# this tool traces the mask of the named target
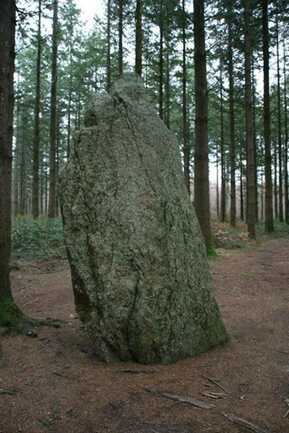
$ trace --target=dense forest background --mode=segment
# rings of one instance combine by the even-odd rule
[[[54,219],[59,216],[58,195],[58,175],[71,150],[74,130],[81,128],[83,112],[95,94],[109,90],[114,80],[125,72],[134,71],[142,77],[160,116],[177,137],[182,154],[186,185],[196,206],[206,240],[210,242],[210,216],[221,221],[228,221],[234,227],[239,220],[247,222],[250,237],[255,237],[255,223],[264,221],[267,232],[274,230],[273,219],[289,224],[288,189],[288,128],[289,46],[288,42],[289,26],[288,14],[289,6],[287,0],[264,1],[234,1],[230,0],[206,1],[204,11],[200,6],[203,2],[185,0],[153,1],[108,0],[104,2],[105,13],[102,19],[96,17],[90,27],[85,26],[75,0],[20,0],[17,5],[16,69],[13,162],[13,213],[16,218],[27,216],[37,219],[44,217]],[[202,41],[205,37],[206,55],[202,50]],[[200,89],[205,98],[200,105]],[[209,178],[206,163],[211,174]]]

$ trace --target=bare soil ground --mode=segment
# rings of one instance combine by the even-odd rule
[[[66,321],[60,329],[40,328],[37,339],[25,336],[1,337],[4,355],[0,368],[0,433],[7,433],[176,433],[229,433],[254,432],[289,433],[289,417],[284,417],[288,408],[285,398],[289,398],[289,239],[268,240],[258,247],[250,247],[245,250],[223,251],[219,257],[210,262],[216,289],[216,294],[231,340],[225,347],[220,347],[193,359],[187,359],[172,365],[141,366],[133,363],[106,365],[95,360],[86,350],[87,342],[79,328],[79,322],[74,316],[73,300],[68,266],[65,261],[36,262],[23,265],[12,274],[15,297],[20,306],[31,316],[60,318]],[[209,410],[169,399],[151,390],[200,400],[215,405]],[[224,414],[241,418],[254,424],[247,426],[236,418],[227,419]],[[201,393],[219,393],[219,399],[213,399]]]

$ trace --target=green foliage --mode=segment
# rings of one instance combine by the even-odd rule
[[[65,249],[63,239],[63,226],[60,218],[50,219],[43,218],[38,220],[34,220],[27,218],[17,218],[12,229],[12,253],[14,257],[29,259],[55,257],[66,257]]]
[[[274,231],[268,235],[269,234],[264,235],[264,231],[265,231],[263,221],[261,224],[261,222],[256,225],[257,235],[258,237],[263,236],[273,238],[282,238],[289,237],[289,229],[288,224],[284,223],[281,223],[279,220],[275,219],[274,222]]]
[[[207,254],[209,258],[212,258],[217,257],[217,253],[214,247],[213,246],[209,246],[207,249]]]

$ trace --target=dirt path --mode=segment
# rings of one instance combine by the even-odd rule
[[[231,340],[227,346],[215,349],[194,359],[188,359],[171,366],[156,366],[152,367],[129,364],[104,365],[94,360],[85,350],[86,342],[79,330],[79,323],[73,316],[73,302],[68,268],[65,262],[35,263],[13,272],[13,283],[18,303],[33,316],[63,318],[67,323],[59,329],[41,329],[37,338],[20,337],[11,338],[3,337],[4,360],[0,369],[0,433],[105,433],[242,433],[250,430],[229,421],[222,413],[233,414],[257,425],[264,431],[279,433],[289,433],[289,418],[283,417],[288,407],[284,401],[289,395],[289,240],[278,239],[267,242],[257,249],[229,252],[211,262],[217,297]],[[147,391],[147,389],[190,397],[214,404],[214,408],[204,409],[171,400]],[[208,377],[218,381],[226,391],[222,398],[215,400],[202,396],[202,392],[222,392],[219,388],[209,381]]]

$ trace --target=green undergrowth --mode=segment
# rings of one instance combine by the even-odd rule
[[[14,259],[22,259],[27,260],[53,258],[66,258],[66,252],[63,237],[63,227],[61,218],[50,219],[42,218],[36,220],[21,217],[14,221],[12,232],[12,254]],[[235,227],[231,227],[229,223],[221,223],[213,221],[212,226],[214,245],[207,250],[208,257],[213,258],[218,255],[218,248],[227,249],[236,249],[247,248],[249,244],[247,233],[247,226],[243,223],[238,223]],[[280,238],[289,237],[289,225],[274,220],[274,232],[270,234],[265,234],[263,222],[256,225],[257,241],[262,241],[271,238]]]
[[[63,237],[63,228],[61,219],[59,218],[52,219],[42,218],[35,220],[28,218],[17,218],[14,222],[12,229],[12,254],[13,258],[30,260],[35,259],[42,259],[54,257],[57,258],[65,258],[66,254]]]
[[[217,253],[216,249],[212,246],[209,246],[207,249],[207,254],[209,258],[212,258],[217,257]]]
[[[218,248],[231,250],[234,249],[244,249],[261,243],[270,239],[277,239],[289,237],[289,225],[285,223],[281,223],[275,219],[274,224],[274,231],[266,235],[264,223],[260,223],[256,224],[256,240],[252,240],[248,239],[247,224],[238,222],[234,228],[227,222],[224,223],[213,221],[212,226],[214,245],[218,254]],[[209,251],[207,256],[212,257]]]
[[[289,225],[285,223],[281,223],[280,221],[276,220],[274,222],[274,230],[272,233],[268,234],[265,233],[265,227],[264,223],[258,223],[256,226],[257,236],[261,237],[262,238],[266,237],[273,238],[284,238],[289,237]]]

